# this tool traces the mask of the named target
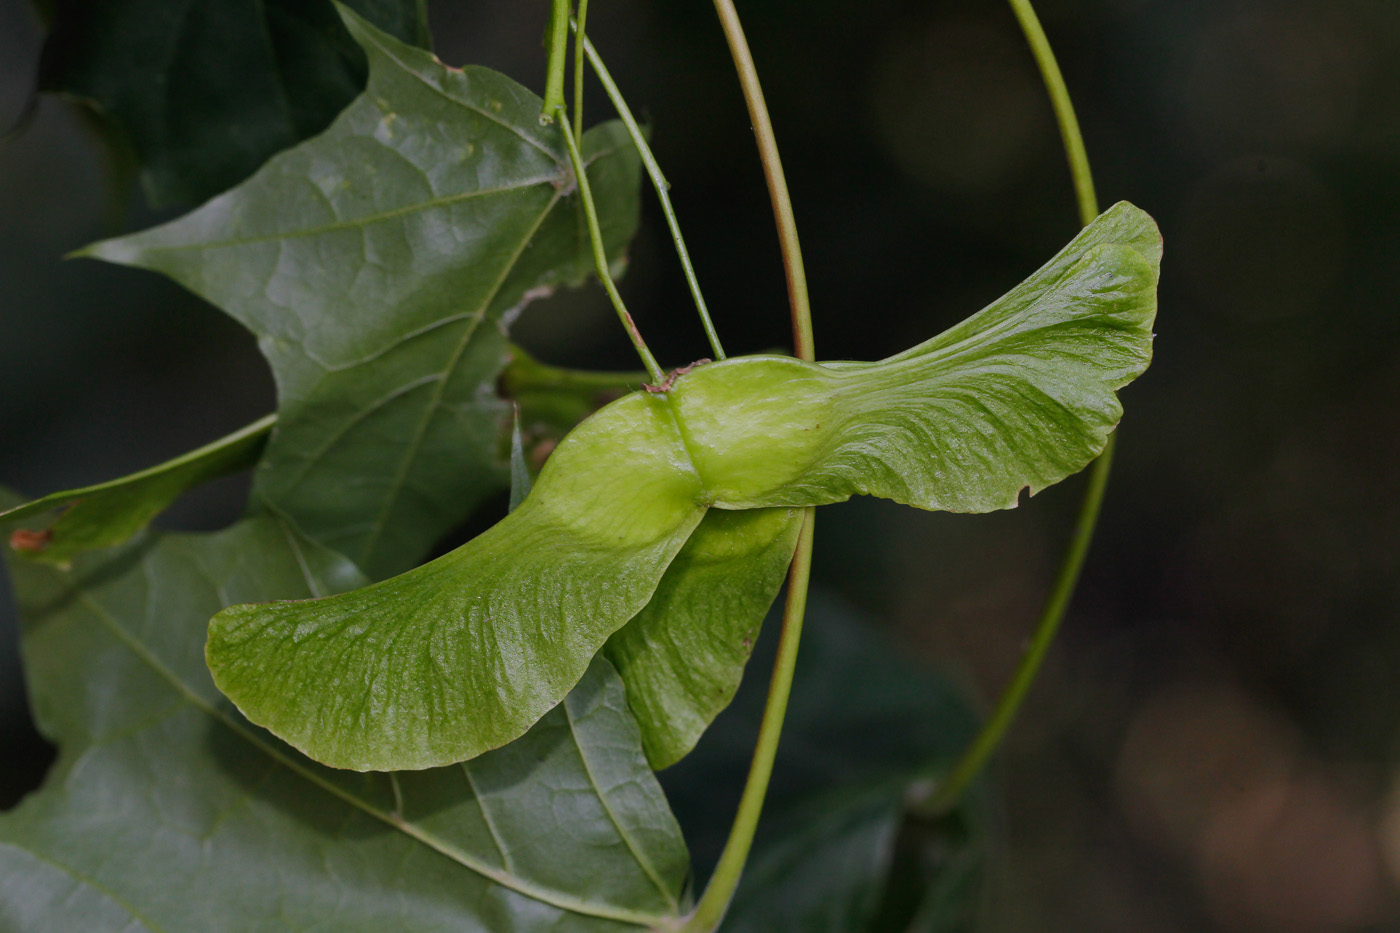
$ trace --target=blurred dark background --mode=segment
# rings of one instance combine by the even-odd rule
[[[1167,238],[1155,365],[1126,393],[1119,458],[1098,539],[1061,642],[999,765],[1005,829],[984,907],[988,931],[1338,931],[1395,929],[1400,923],[1400,508],[1400,6],[1388,0],[1046,0],[1038,5],[1078,106],[1103,205],[1129,198],[1157,217]],[[1051,111],[1013,17],[1001,0],[751,0],[741,4],[786,161],[811,280],[819,357],[874,359],[902,349],[971,313],[1032,271],[1076,232],[1074,202]],[[138,469],[229,432],[273,407],[271,379],[249,336],[224,316],[155,276],[60,256],[96,238],[165,219],[115,197],[100,146],[63,102],[45,97],[26,133],[0,145],[0,482],[35,496]],[[779,254],[746,114],[709,3],[607,0],[590,11],[590,31],[635,109],[646,115],[712,310],[731,353],[783,347],[790,341]],[[1013,512],[977,517],[927,514],[867,500],[823,510],[818,536],[818,583],[884,622],[910,654],[948,671],[988,702],[1008,679],[1053,574],[1083,485],[1072,479]],[[485,63],[541,89],[546,2],[439,2],[430,5],[439,56],[450,63]],[[655,205],[649,200],[624,290],[645,334],[667,366],[705,355],[704,343]],[[611,368],[634,365],[601,293],[591,289],[530,310],[515,334],[547,362]],[[8,805],[43,773],[44,751],[26,715],[9,602],[0,617],[0,801]],[[17,119],[29,95],[43,32],[25,0],[0,0],[0,123]],[[237,516],[243,486],[229,479],[189,496],[164,521],[179,528],[214,528]]]

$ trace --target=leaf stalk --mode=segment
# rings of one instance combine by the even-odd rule
[[[1028,43],[1051,101],[1060,131],[1074,186],[1081,224],[1087,226],[1100,213],[1092,175],[1083,138],[1069,92],[1048,39],[1030,0],[1008,0]]]
[[[804,266],[788,188],[769,114],[751,53],[732,0],[713,0],[736,67],[758,146],[780,239],[789,297],[795,345],[794,354],[799,358],[810,362],[815,360],[809,298]]]
[[[653,382],[658,385],[664,382],[665,377],[627,309],[610,273],[600,227],[585,167],[577,142],[561,105],[557,112],[560,127],[573,166],[579,193],[588,227],[596,274],[608,295],[627,333]]]
[[[585,27],[589,0],[578,0],[576,17],[571,22],[576,35],[573,51],[573,95],[574,105],[573,109],[574,135],[581,140],[583,132],[583,90],[584,54],[581,46],[586,40]]]
[[[731,831],[716,867],[697,906],[679,929],[681,933],[709,933],[717,928],[723,919],[739,883],[756,830],[773,767],[789,698],[805,614],[812,556],[815,509],[806,508],[791,567],[777,656],[751,766]]]
[[[583,36],[582,43],[591,66],[610,99],[636,147],[656,192],[706,336],[716,360],[724,360],[726,356],[703,297],[669,194],[669,185],[646,139],[619,89],[590,40]]]

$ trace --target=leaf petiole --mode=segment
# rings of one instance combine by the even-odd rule
[[[593,45],[585,36],[581,41],[590,64],[632,139],[651,180],[659,200],[698,313],[716,360],[724,360],[726,356],[704,300],[669,194],[670,186],[623,96]]]
[[[567,119],[560,119],[559,124],[573,167],[580,197],[586,218],[597,275],[609,297],[627,333],[653,382],[658,385],[664,382],[665,377],[627,309],[609,271],[603,240],[584,164],[572,130]]]
[[[584,55],[581,45],[587,41],[585,32],[588,4],[588,0],[578,0],[577,16],[569,21],[576,35],[573,51],[573,94],[574,104],[572,117],[575,136],[581,139],[583,134],[583,91]]]
[[[755,134],[778,229],[789,297],[795,345],[793,355],[810,362],[815,360],[809,298],[804,266],[789,193],[771,121],[751,53],[732,0],[714,0],[739,77]]]

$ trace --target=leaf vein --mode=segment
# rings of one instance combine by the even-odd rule
[[[609,801],[608,796],[598,782],[586,749],[579,739],[574,714],[567,696],[562,704],[570,727],[569,732],[577,750],[585,772],[601,803],[610,821],[634,858],[674,913],[679,912],[679,905],[673,894],[661,879],[659,873],[650,860],[646,857],[618,818]]]
[[[110,611],[89,593],[83,593],[79,598],[96,620],[130,651],[198,709],[292,773],[344,803],[389,826],[486,879],[521,895],[568,912],[654,928],[666,919],[655,914],[587,903],[573,896],[537,886],[506,871],[492,868],[473,856],[426,831],[379,809],[334,784],[258,737],[228,715],[202,698],[120,624]],[[153,933],[164,932],[146,924]]]

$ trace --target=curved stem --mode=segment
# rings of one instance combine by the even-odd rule
[[[1116,435],[1110,435],[1106,446],[1091,468],[1087,488],[1070,542],[1034,635],[1009,685],[1000,698],[995,709],[971,744],[948,774],[934,790],[931,796],[911,809],[929,816],[942,815],[953,808],[996,751],[1023,703],[1053,643],[1075,591],[1093,537],[1110,471]]]
[[[586,172],[578,146],[562,107],[556,111],[573,167],[580,197],[585,214],[597,274],[650,377],[655,384],[662,384],[665,378],[625,305],[610,274],[600,228]]]
[[[1110,473],[1117,434],[1109,436],[1102,452],[1090,467],[1088,483],[1073,533],[1029,646],[1011,681],[976,738],[928,798],[910,808],[925,815],[937,816],[953,808],[998,748],[1035,681],[1072,600],[1095,531]],[[1088,225],[1099,213],[1089,162],[1072,103],[1051,47],[1029,0],[1008,0],[1029,43],[1055,110],[1075,189],[1082,224]]]
[[[788,702],[803,624],[810,575],[815,509],[806,508],[791,568],[777,657],[752,762],[738,810],[723,852],[698,904],[679,929],[681,933],[709,933],[717,928],[725,914],[740,880],[754,836],[771,775]]]
[[[1073,180],[1081,223],[1086,226],[1099,214],[1099,210],[1086,150],[1070,96],[1052,49],[1030,0],[1008,0],[1028,42],[1053,106]]]
[[[718,864],[695,908],[678,929],[683,933],[712,933],[722,921],[738,885],[751,848],[774,765],[794,674],[806,607],[814,533],[815,509],[803,509],[803,522],[792,561],[777,656],[756,747],[736,816]],[[735,63],[756,136],[777,223],[787,278],[796,353],[810,363],[814,358],[811,318],[805,274],[788,192],[770,120],[754,65],[732,0],[714,0]]]
[[[571,24],[576,35],[573,53],[573,92],[574,106],[573,110],[574,134],[579,140],[583,137],[583,90],[584,56],[581,46],[586,40],[585,30],[588,4],[588,0],[578,0],[577,13]]]
[[[787,185],[770,119],[753,60],[732,0],[714,0],[739,77],[760,152],[781,243],[792,317],[796,356],[807,361],[815,360],[807,282]]]
[[[625,126],[641,158],[656,191],[697,310],[715,359],[722,360],[726,357],[705,302],[669,196],[669,185],[634,117],[621,93],[591,42],[584,37],[583,45],[589,61]]]

